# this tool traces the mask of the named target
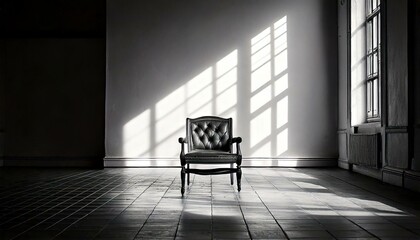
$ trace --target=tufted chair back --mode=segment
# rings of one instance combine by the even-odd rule
[[[207,150],[217,150],[222,151],[231,152],[232,125],[232,118],[227,119],[218,117],[208,116],[193,119],[187,118],[187,139],[189,151],[194,150],[206,149]]]

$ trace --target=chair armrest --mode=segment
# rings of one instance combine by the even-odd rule
[[[235,137],[233,138],[232,139],[232,144],[235,143],[236,143],[236,154],[241,155],[243,154],[241,154],[240,143],[242,142],[242,138],[240,137]]]
[[[181,145],[181,149],[180,156],[181,166],[185,166],[185,156],[184,147],[184,143],[186,143],[186,138],[180,137],[178,140],[178,141]]]

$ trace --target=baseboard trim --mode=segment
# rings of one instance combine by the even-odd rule
[[[3,167],[79,167],[86,168],[84,167],[93,168],[103,168],[103,160],[102,162],[103,157],[96,157],[5,157],[2,159]]]
[[[404,170],[404,175],[407,177],[415,179],[418,181],[420,181],[420,172],[417,171],[407,170],[405,172]]]
[[[337,158],[244,158],[242,161],[242,166],[245,167],[333,167],[337,166]],[[105,157],[104,160],[104,167],[180,167],[180,162],[178,158],[121,158]]]
[[[356,172],[357,173],[365,175],[376,179],[381,180],[383,179],[382,175],[382,171],[378,169],[356,165],[353,164],[352,167],[352,171]]]
[[[349,170],[350,168],[350,164],[349,164],[347,159],[338,159],[338,167],[344,169]]]
[[[382,169],[382,181],[386,183],[387,183],[401,187],[404,187],[404,170],[387,166]]]
[[[405,171],[404,174],[404,187],[411,190],[415,191],[420,192],[420,172],[416,171]]]

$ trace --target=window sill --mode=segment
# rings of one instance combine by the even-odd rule
[[[381,132],[381,121],[370,121],[368,122],[353,126],[353,132],[356,133],[377,133]]]
[[[381,118],[379,117],[374,117],[367,119],[367,123],[379,122],[380,123],[381,122]]]

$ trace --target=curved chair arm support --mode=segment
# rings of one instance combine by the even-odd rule
[[[240,157],[237,162],[237,165],[240,166],[242,161],[242,155],[240,145],[241,141],[242,143],[242,138],[240,137],[234,137],[236,138],[232,138],[232,144],[235,143],[236,143],[236,154],[240,156]]]
[[[185,166],[186,162],[185,164],[185,156],[184,147],[184,143],[186,143],[186,139],[181,137],[178,140],[178,141],[181,145],[181,151],[180,156],[181,166]]]

